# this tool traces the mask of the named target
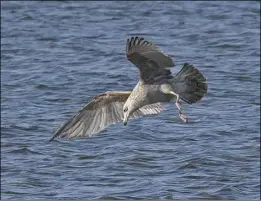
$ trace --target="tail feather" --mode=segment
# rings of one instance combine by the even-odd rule
[[[189,104],[192,104],[197,102],[202,99],[203,96],[207,93],[208,87],[206,82],[206,78],[200,73],[198,69],[196,69],[193,65],[186,63],[185,63],[183,67],[179,72],[174,78],[174,91],[179,94],[181,99]]]

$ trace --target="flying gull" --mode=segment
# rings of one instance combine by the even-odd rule
[[[174,66],[173,60],[159,49],[155,45],[141,37],[133,37],[127,39],[126,48],[126,58],[130,61],[138,68],[140,75],[140,80],[132,91],[109,91],[94,97],[91,102],[86,105],[80,110],[60,128],[55,133],[49,141],[51,141],[56,137],[69,139],[70,138],[82,138],[90,136],[101,131],[108,125],[117,123],[121,121],[126,126],[129,119],[140,117],[147,115],[152,115],[159,114],[163,109],[162,103],[171,102],[175,102],[177,108],[179,112],[179,116],[184,122],[188,122],[188,118],[183,114],[180,99],[189,104],[197,103],[207,92],[207,86],[205,77],[192,65],[186,62],[180,70],[174,77],[169,69]]]

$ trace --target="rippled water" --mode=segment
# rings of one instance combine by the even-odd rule
[[[260,2],[254,2],[66,2],[15,2],[1,1],[1,199],[176,199],[260,199],[260,34]],[[146,117],[130,121],[126,128],[121,123],[107,127],[103,132],[90,138],[81,140],[58,140],[48,143],[55,130],[95,95],[110,90],[126,90],[134,87],[138,79],[138,71],[124,56],[126,38],[138,35],[156,44],[165,52],[171,56],[178,67],[173,68],[173,73],[177,73],[184,62],[193,63],[208,78],[209,94],[197,104],[191,106],[183,104],[185,113],[192,121],[186,125],[179,118],[175,104],[168,104],[165,111],[158,116]]]

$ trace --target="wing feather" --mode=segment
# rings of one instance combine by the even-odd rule
[[[49,141],[51,141],[56,137],[69,139],[70,138],[82,138],[90,136],[103,130],[108,125],[117,123],[123,120],[123,113],[122,109],[131,92],[132,91],[115,91],[113,92],[107,92],[98,96],[94,97],[92,101],[80,110],[59,129],[55,133]],[[135,111],[130,118],[135,118],[140,117],[146,115],[157,114],[162,111],[163,107],[160,103],[154,103],[156,104],[147,105]]]
[[[134,112],[130,118],[134,118],[141,117],[147,115],[155,115],[160,113],[164,109],[162,104],[160,103],[153,103],[155,104],[146,105],[140,108]]]

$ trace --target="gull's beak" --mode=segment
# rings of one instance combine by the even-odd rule
[[[126,126],[127,124],[127,119],[124,119],[123,121],[123,125]]]
[[[124,126],[128,125],[127,124],[128,119],[127,116],[124,116],[123,123]]]

